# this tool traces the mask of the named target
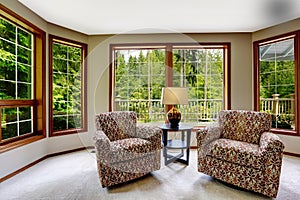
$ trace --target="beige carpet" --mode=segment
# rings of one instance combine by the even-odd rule
[[[197,199],[211,199],[215,200],[220,199],[236,200],[259,199],[270,199],[270,198],[254,193],[232,187],[222,183],[204,174],[197,172],[197,159],[196,150],[191,151],[190,165],[188,166],[178,163],[172,163],[165,167],[163,163],[161,169],[132,182],[107,189],[101,187],[97,176],[95,154],[90,152],[92,150],[85,150],[50,158],[43,161],[23,172],[2,183],[0,187],[0,200],[9,200],[13,199],[18,200],[54,200],[58,199],[79,200],[95,200],[118,199],[135,200],[133,199],[173,200],[180,199],[184,200]],[[288,156],[284,156],[280,188],[277,199],[288,200],[295,200],[300,199],[300,159]]]

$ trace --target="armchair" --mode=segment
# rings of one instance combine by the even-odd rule
[[[251,111],[227,110],[219,112],[217,125],[200,130],[196,133],[197,141],[198,165],[198,171],[214,177],[222,181],[271,197],[276,197],[278,192],[282,161],[282,157],[284,146],[282,142],[278,136],[270,132],[271,124],[271,116],[266,113]]]
[[[137,120],[136,113],[128,111],[117,111],[115,112],[107,112],[96,115],[96,131],[94,136],[96,153],[98,174],[102,187],[106,187],[125,182],[145,175],[153,171],[160,169],[161,156],[161,131],[160,129],[144,125],[137,126]]]

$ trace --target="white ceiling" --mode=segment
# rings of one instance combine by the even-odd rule
[[[74,30],[90,35],[97,34],[141,33],[153,33],[176,32],[188,33],[227,32],[252,32],[274,25],[300,17],[300,0],[125,0],[33,0],[17,0],[47,21]]]

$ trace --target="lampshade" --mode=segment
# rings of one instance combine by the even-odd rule
[[[187,105],[188,103],[188,90],[187,88],[179,87],[164,87],[166,88],[162,88],[162,104],[169,105],[176,105],[178,104],[183,105]]]

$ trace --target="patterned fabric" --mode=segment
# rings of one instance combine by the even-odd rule
[[[107,165],[97,158],[97,164],[99,177],[102,187],[106,187],[122,183],[138,178],[147,174],[152,171],[157,170],[160,168],[160,151],[156,151],[155,153],[154,151],[152,156],[142,157],[138,159],[133,160],[126,162],[119,162]]]
[[[148,141],[140,138],[127,138],[129,139],[116,140],[118,141],[111,142],[110,149],[110,161],[111,163],[129,160],[138,158],[152,152],[151,145],[152,144]]]
[[[269,132],[271,124],[267,114],[250,111],[221,111],[219,115],[218,123],[215,127],[211,127],[198,131],[196,135],[197,139],[198,161],[198,171],[209,175],[221,180],[237,186],[263,194],[270,197],[276,197],[278,192],[282,161],[282,156],[284,145],[278,136]],[[250,121],[248,120],[262,120],[260,121]],[[263,130],[257,130],[260,126]],[[249,136],[251,132],[255,136]],[[242,127],[241,124],[248,127]],[[229,120],[233,120],[232,124]],[[248,139],[243,134],[247,135]]]
[[[226,139],[219,139],[212,142],[209,149],[208,155],[215,158],[237,164],[258,169],[260,169],[264,166],[264,162],[265,160],[261,155],[259,152],[259,146],[255,144],[248,143],[234,140]]]
[[[229,139],[242,141],[250,143],[258,144],[262,133],[270,131],[271,125],[271,116],[266,113],[250,111],[243,111],[223,110],[225,111],[220,111],[218,119],[220,128],[222,129],[222,138],[226,138]]]
[[[96,115],[96,126],[97,130],[102,130],[107,136],[110,140],[111,141],[115,141],[121,139],[125,139],[129,137],[134,137],[137,120],[136,114],[134,112],[126,111],[115,111],[117,112],[112,112],[102,113],[98,115]]]
[[[148,141],[152,144],[152,150],[159,149],[157,148],[162,148],[161,137],[161,129],[157,128],[159,127],[154,127],[146,125],[140,125],[136,126],[136,131],[134,136],[140,138],[142,138]]]
[[[200,146],[202,147],[198,150],[200,151],[198,156],[206,156],[208,153],[210,149],[211,143],[220,137],[221,133],[221,128],[216,126],[215,127],[211,126],[212,127],[207,127],[203,129],[198,130],[197,135],[198,140],[197,141],[197,145],[199,148]]]
[[[161,130],[150,126],[137,126],[136,114],[133,112],[125,112],[120,111],[116,112],[112,112],[102,113],[96,116],[96,126],[97,130],[94,137],[97,161],[98,174],[102,187],[110,186],[128,181],[142,176],[153,171],[160,169],[161,136]]]

